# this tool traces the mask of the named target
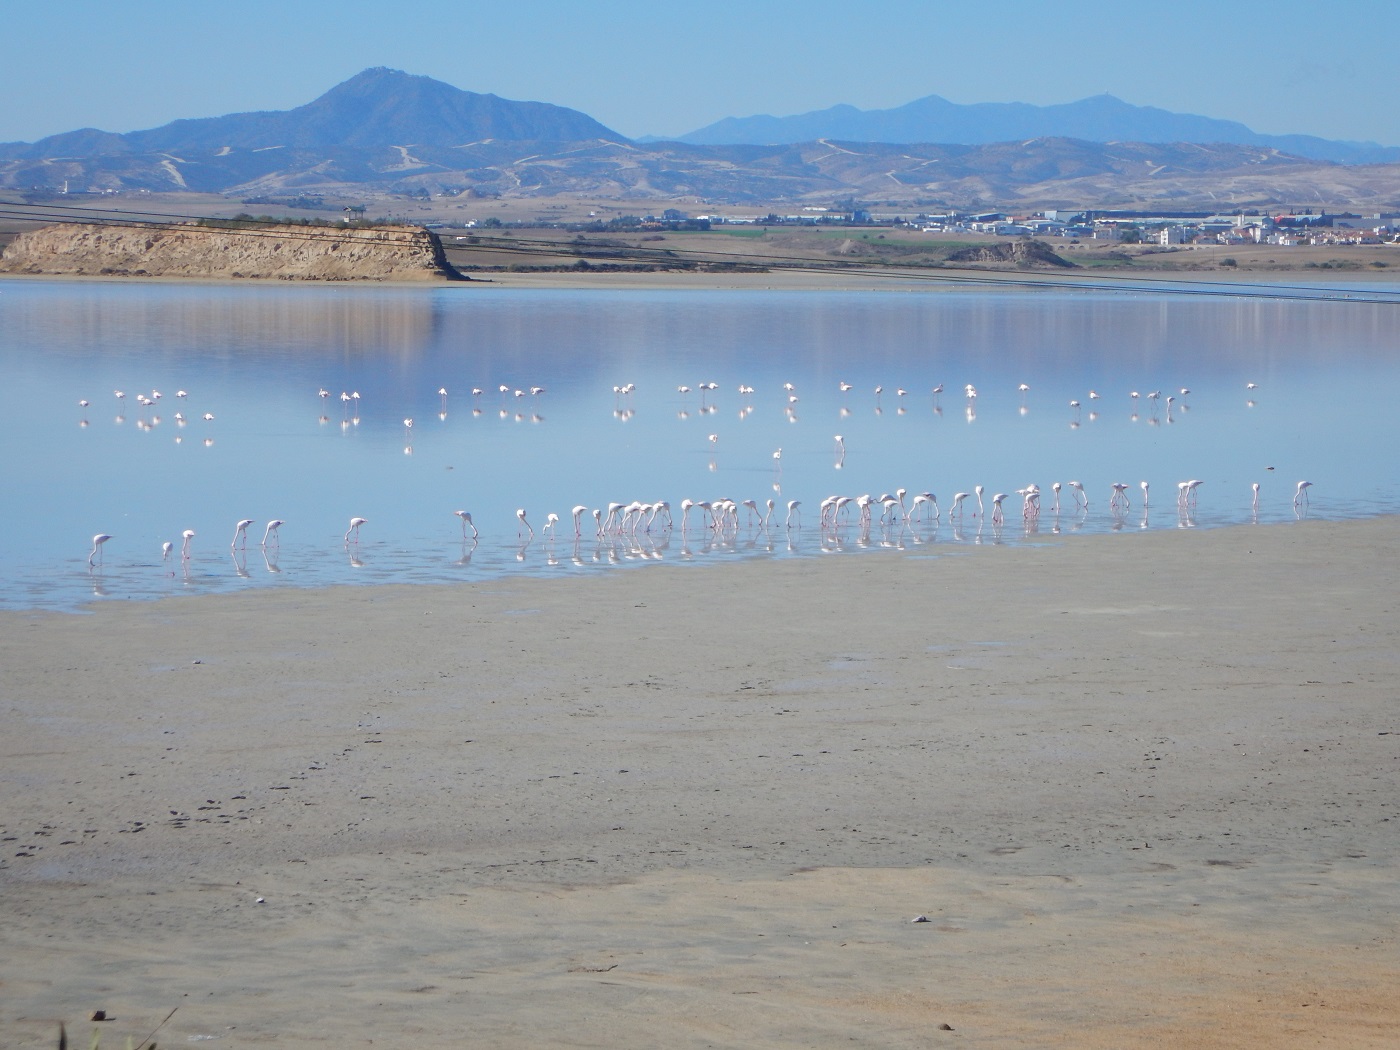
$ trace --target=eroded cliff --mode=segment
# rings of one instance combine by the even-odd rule
[[[61,224],[23,233],[0,256],[0,272],[29,274],[137,276],[192,278],[239,278],[332,281],[436,281],[465,279],[448,264],[437,236],[419,227],[348,228],[283,225],[122,227],[109,225]]]

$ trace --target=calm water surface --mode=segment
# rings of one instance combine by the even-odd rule
[[[1295,482],[1313,480],[1308,517],[1336,519],[1397,512],[1397,306],[1354,302],[1282,302],[1184,294],[1169,297],[1079,290],[898,290],[871,292],[574,291],[174,285],[0,280],[0,373],[8,409],[1,417],[0,607],[74,609],[87,602],[282,586],[489,579],[507,574],[572,574],[649,561],[706,564],[742,557],[809,557],[922,545],[930,554],[953,553],[961,543],[1052,543],[1058,534],[1293,522]],[[668,500],[679,524],[681,499],[777,501],[776,524],[717,535],[701,527],[598,542],[589,518],[575,543],[571,507]],[[942,523],[819,529],[817,504],[829,494],[878,495],[901,488],[938,494]],[[1027,532],[1014,494],[1002,528],[989,522],[991,496],[1035,482],[1045,493],[1039,528]],[[1091,509],[1052,514],[1050,484],[1082,480]],[[987,515],[950,520],[951,495],[983,484]],[[1192,515],[1177,513],[1176,484],[1191,477],[1204,481]],[[1131,508],[1117,515],[1108,507],[1114,481],[1130,485]],[[230,552],[236,520],[253,518],[246,551]],[[265,524],[283,518],[279,548],[259,549]],[[481,538],[465,544],[456,509],[471,511]],[[87,555],[95,532],[113,535],[91,572]],[[349,550],[342,538],[352,515],[369,519]],[[800,529],[782,527],[789,499],[802,501]],[[518,540],[517,507],[527,510],[535,540]],[[178,558],[183,529],[196,531],[188,564]],[[552,542],[541,530],[550,511],[562,519]],[[1139,481],[1151,483],[1151,509],[1144,512]],[[1259,512],[1251,510],[1251,482],[1262,485]]]

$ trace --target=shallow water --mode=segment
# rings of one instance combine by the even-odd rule
[[[920,546],[934,556],[966,543],[1053,542],[1057,534],[1295,521],[1295,482],[1315,482],[1303,515],[1337,520],[1399,510],[1395,449],[1400,428],[1390,403],[1400,375],[1395,304],[1045,289],[846,292],[509,290],[484,287],[406,288],[235,286],[0,280],[0,374],[10,409],[0,419],[0,480],[8,497],[0,525],[0,607],[73,609],[94,598],[137,599],[268,586],[478,580],[509,574],[579,573],[646,561],[709,563],[741,557],[797,557]],[[570,508],[667,499],[679,525],[681,499],[776,500],[775,524],[716,534],[699,526],[596,541],[590,515],[576,545]],[[847,525],[833,535],[818,527],[818,504],[827,495],[895,492],[937,494],[942,523]],[[1038,527],[1024,529],[1016,490],[1034,481],[1044,493]],[[1068,488],[1057,519],[1050,484],[1082,480],[1091,508],[1074,513]],[[985,485],[983,515],[970,497],[960,524],[949,515],[952,494]],[[1190,515],[1177,513],[1177,482],[1203,480]],[[229,551],[236,520],[253,517],[245,551]],[[1011,493],[1002,527],[989,521],[993,493]],[[481,538],[464,544],[457,509],[471,511]],[[269,518],[283,518],[279,546],[258,546]],[[1128,484],[1129,510],[1111,512],[1112,482]],[[87,559],[94,532],[112,534],[92,571]],[[519,540],[515,509],[526,508],[535,540]],[[342,539],[352,515],[368,518],[355,545]],[[801,500],[800,529],[782,526],[790,499]],[[194,529],[189,562],[179,559],[182,530]],[[550,511],[562,518],[553,542],[541,530]],[[1151,482],[1151,511],[1144,512],[1140,481]],[[1262,485],[1258,514],[1251,507],[1251,482]],[[150,408],[135,398],[163,394]]]

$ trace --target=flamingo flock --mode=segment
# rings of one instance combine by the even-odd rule
[[[679,524],[673,520],[669,500],[611,502],[597,509],[577,503],[568,514],[576,541],[585,536],[585,519],[592,518],[591,531],[596,538],[648,536],[692,529],[723,535],[735,534],[742,529],[768,530],[778,525],[789,531],[802,529],[801,500],[739,499],[726,496],[710,499],[681,499]],[[944,518],[936,494],[902,487],[891,493],[832,494],[819,501],[818,527],[827,533],[852,525],[865,529],[937,524]],[[969,491],[955,491],[947,509],[947,520],[960,524],[969,516],[1003,528],[1013,492],[993,492],[988,506],[985,487],[979,483]],[[1081,481],[1052,482],[1050,511],[1057,521],[1063,513],[1062,489],[1069,488],[1075,515],[1088,516],[1090,499]],[[1032,530],[1041,517],[1041,488],[1033,483],[1014,489],[1024,527]],[[682,400],[697,392],[702,414],[714,414],[716,381],[677,385]],[[635,414],[636,383],[614,385],[614,414],[625,422]],[[1177,507],[1184,520],[1195,512],[1202,479],[1179,481]],[[1109,512],[1119,518],[1130,509],[1130,482],[1112,482],[1108,499]],[[543,385],[498,385],[503,407],[512,399],[539,398],[546,392]],[[150,427],[161,422],[154,410],[163,394],[154,389],[133,396]],[[470,512],[456,509],[464,540],[475,544],[482,536]],[[795,383],[782,383],[786,418],[794,423],[800,399]],[[343,536],[344,548],[357,547],[368,517],[354,516]],[[517,540],[534,541],[537,535],[525,508],[516,509]],[[253,518],[238,519],[230,546],[235,551],[246,549]],[[110,534],[94,534],[88,560],[90,568],[99,568]],[[359,390],[340,392],[347,420],[359,423]],[[280,547],[281,518],[267,521],[260,547]],[[1292,503],[1297,511],[1309,504],[1311,481],[1298,481]],[[553,544],[562,515],[549,511],[540,532]],[[1144,395],[1155,412],[1163,391],[1154,389],[1144,394],[1134,389],[1127,394],[1134,407]],[[969,420],[974,419],[979,390],[970,382],[963,387]],[[190,562],[195,531],[189,528],[182,533],[181,561]],[[755,387],[741,382],[737,392],[746,400],[741,419],[751,412]],[[835,435],[836,469],[841,469],[847,454],[846,437]],[[777,491],[783,466],[783,448],[770,454]],[[855,385],[842,379],[837,385],[843,413]],[[1017,384],[1021,414],[1027,413],[1031,385]],[[442,385],[436,391],[442,420],[446,418],[449,391]],[[712,471],[722,435],[708,434]],[[1150,506],[1150,484],[1139,480],[1144,516]],[[411,442],[415,419],[403,417],[405,443]],[[1257,516],[1261,485],[1253,482],[1251,508]],[[945,384],[939,383],[930,390],[936,411]],[[894,387],[902,414],[909,389]],[[324,404],[334,396],[322,385],[316,394]],[[1104,397],[1093,388],[1085,395],[1091,405]],[[877,413],[885,386],[873,386]],[[170,558],[174,545],[166,541],[162,548],[163,561]],[[1169,419],[1178,394],[1165,397]],[[474,402],[485,396],[483,387],[470,388]],[[1082,401],[1070,401],[1077,423]],[[126,403],[127,393],[113,390],[119,405]],[[175,412],[177,426],[185,426],[184,412]],[[1190,388],[1179,387],[1182,408]],[[214,414],[205,410],[200,418],[212,423]],[[181,388],[176,395],[183,403],[189,393]],[[91,402],[81,398],[79,405],[86,411]],[[1258,385],[1252,382],[1246,385],[1252,396]]]

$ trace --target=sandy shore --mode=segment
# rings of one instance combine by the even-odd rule
[[[98,607],[91,615],[0,614],[0,900],[0,1044],[52,1048],[62,1018],[81,1043],[99,1026],[105,1048],[145,1034],[178,1006],[158,1042],[301,1047],[922,1047],[1393,1046],[1400,981],[1400,706],[1396,686],[1399,519],[1074,538],[1044,549],[986,548],[690,569],[660,565],[591,579],[251,594]]]
[[[483,288],[552,290],[673,291],[677,290],[932,293],[1006,284],[1062,285],[1075,288],[1096,287],[1121,291],[1124,281],[1136,286],[1193,284],[1239,288],[1242,295],[1259,294],[1259,289],[1336,286],[1339,291],[1380,286],[1374,294],[1391,296],[1391,286],[1400,285],[1400,267],[1382,270],[1250,270],[1096,269],[1016,271],[951,267],[920,270],[885,268],[873,264],[857,271],[773,269],[767,272],[665,271],[640,272],[558,271],[468,271],[466,281],[397,281],[389,280],[333,281],[227,278],[43,274],[0,274],[2,281],[65,281],[192,285],[264,285],[282,288],[388,288],[439,291],[448,287],[466,295]]]

